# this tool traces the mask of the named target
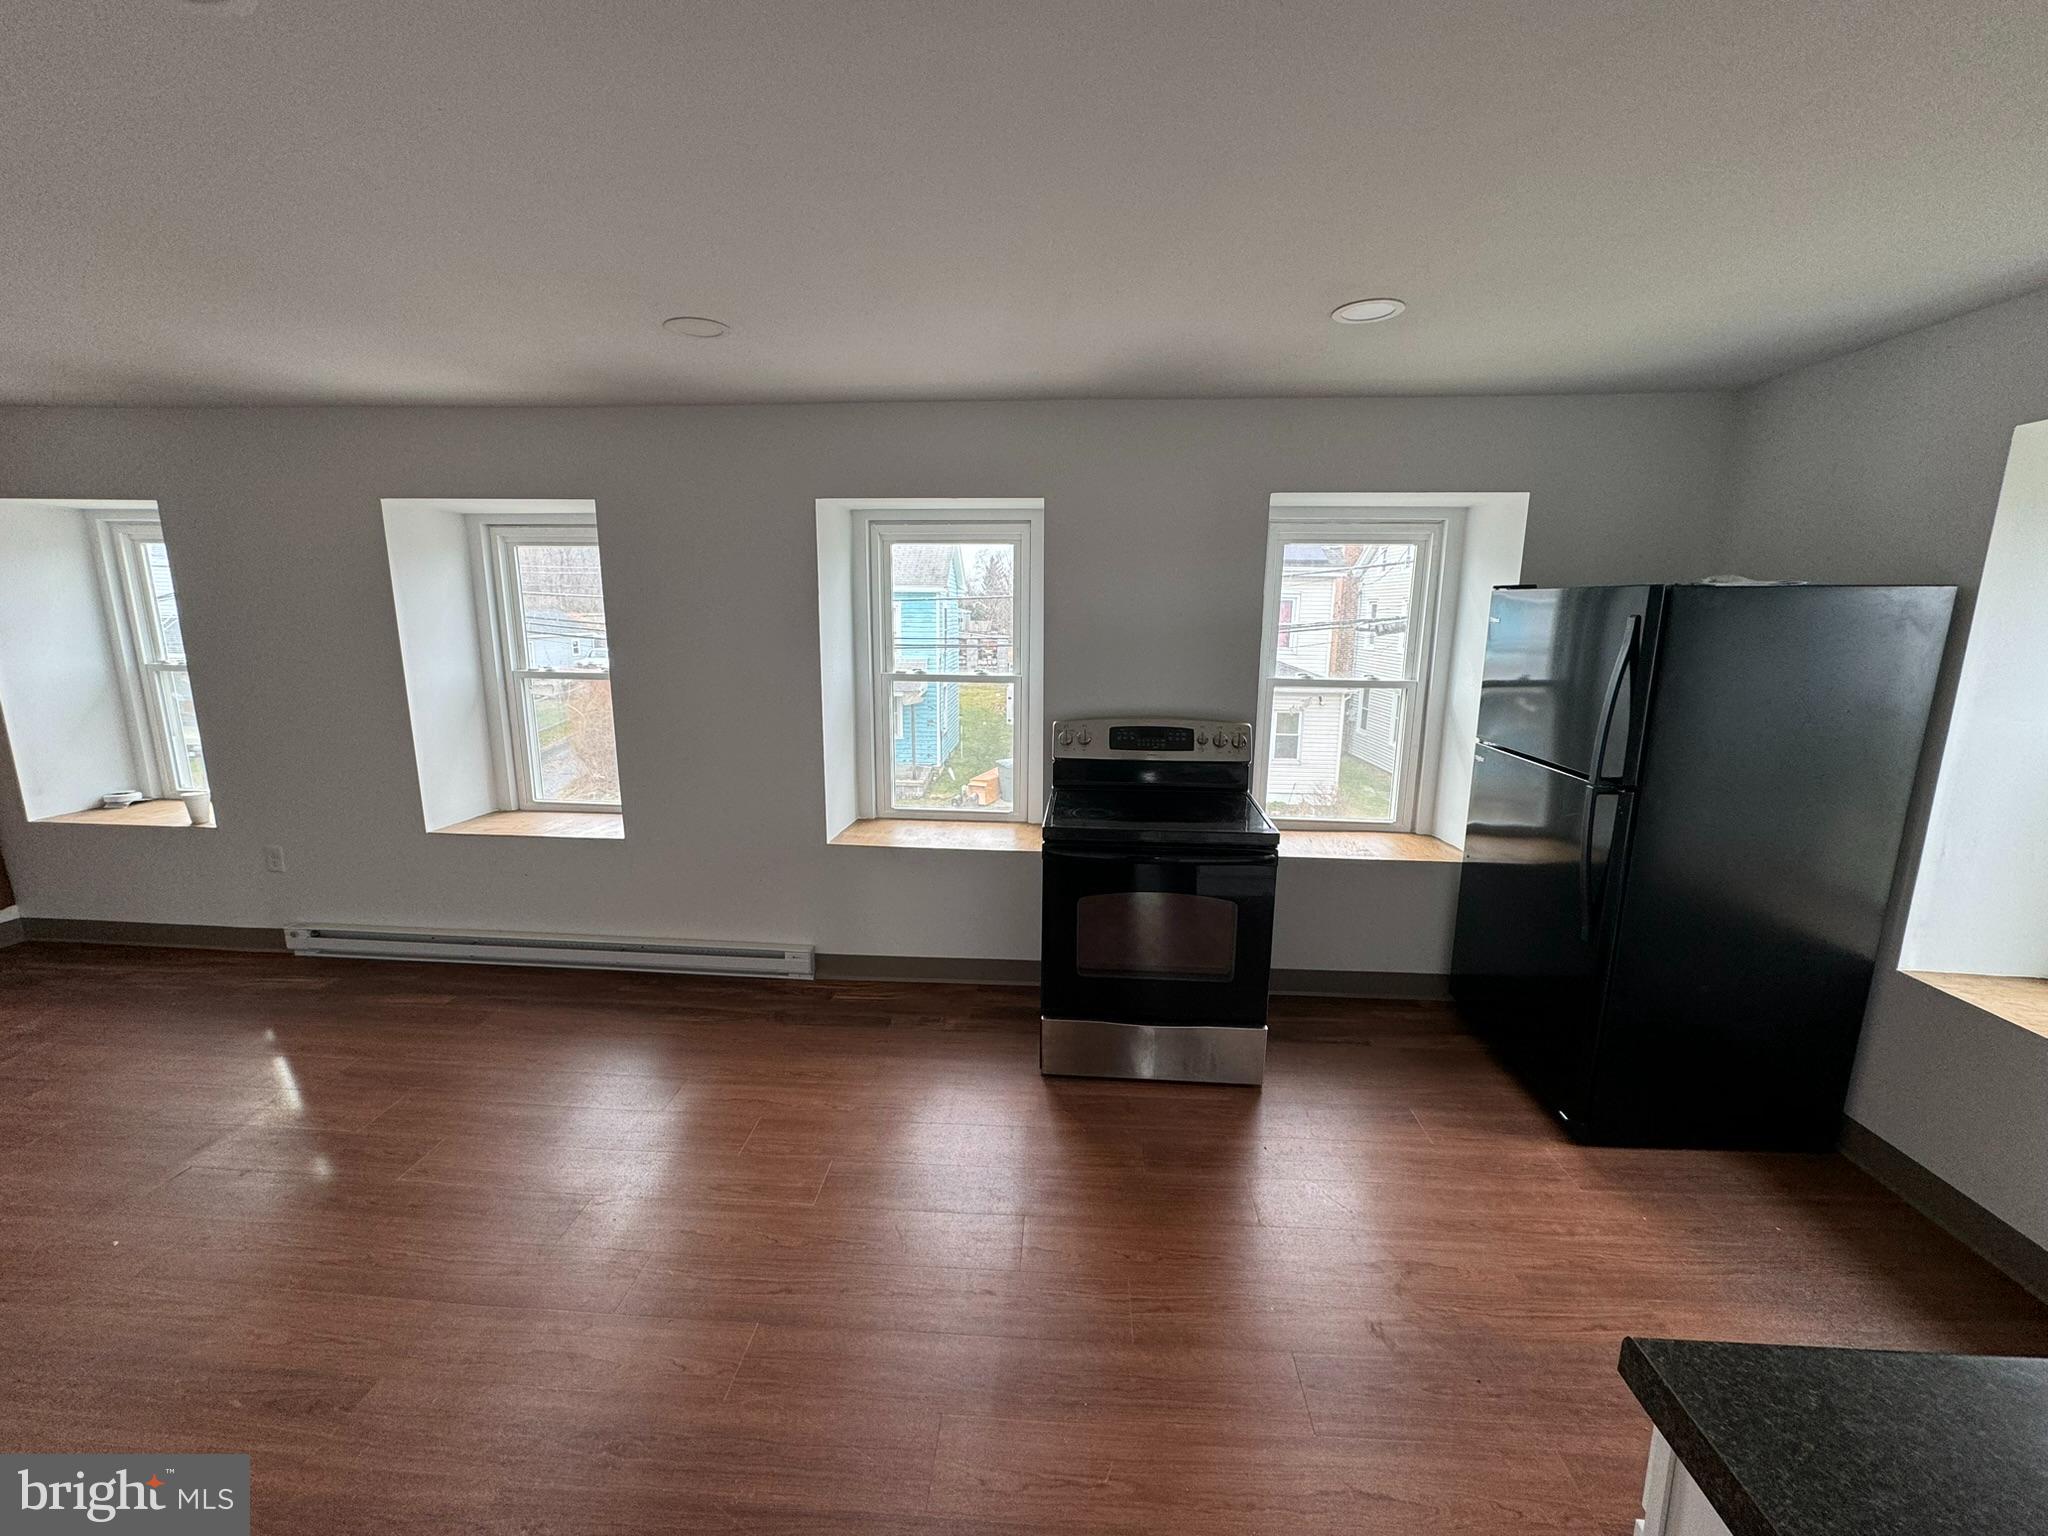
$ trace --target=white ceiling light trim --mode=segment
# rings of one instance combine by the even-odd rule
[[[1403,300],[1387,297],[1354,300],[1343,304],[1331,311],[1331,319],[1342,324],[1361,324],[1374,323],[1394,318],[1403,312],[1407,306]]]

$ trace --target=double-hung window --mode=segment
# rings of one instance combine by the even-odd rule
[[[160,523],[154,518],[110,516],[99,519],[97,530],[115,643],[126,686],[128,710],[151,795],[161,797],[209,788],[170,561]]]
[[[861,513],[856,642],[865,661],[860,690],[864,814],[886,817],[1034,820],[1038,696],[1034,644],[1036,520],[1013,509],[977,513],[968,508],[942,508],[911,515],[880,510]]]
[[[518,810],[619,810],[621,797],[613,721],[609,650],[597,531],[594,521],[568,522],[485,522],[480,525],[480,558],[494,658],[502,686],[495,691],[501,771]]]
[[[1407,831],[1415,827],[1443,542],[1443,524],[1378,520],[1339,515],[1273,522],[1268,545],[1260,705],[1264,742],[1256,771],[1256,792],[1277,824]]]

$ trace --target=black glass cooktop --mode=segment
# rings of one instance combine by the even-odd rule
[[[1189,845],[1265,849],[1278,847],[1279,833],[1251,796],[1239,790],[1075,787],[1055,787],[1051,793],[1043,827],[1045,844],[1102,844]]]

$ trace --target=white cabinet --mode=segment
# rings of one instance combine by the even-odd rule
[[[1731,1536],[1729,1529],[1673,1452],[1661,1433],[1653,1429],[1643,1495],[1643,1516],[1635,1523],[1636,1536]]]

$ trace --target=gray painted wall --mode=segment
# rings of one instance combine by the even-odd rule
[[[1963,589],[1879,972],[1848,1103],[1849,1115],[2039,1243],[2048,1237],[2048,1042],[1903,976],[1895,970],[1906,904],[1917,871],[1935,775],[2012,435],[2018,426],[2048,417],[2048,292],[1997,305],[1780,378],[1748,393],[1742,403],[1727,564],[1750,575],[1841,581],[1955,583]]]
[[[1025,958],[1037,953],[1037,861],[1016,855],[825,847],[814,508],[820,496],[1044,496],[1047,507],[1047,710],[1078,714],[1138,708],[1250,716],[1255,702],[1266,512],[1274,491],[1530,492],[1525,576],[1546,583],[1695,577],[1719,564],[1733,405],[1726,395],[1662,396],[590,408],[11,409],[0,412],[0,493],[156,497],[172,550],[222,830],[212,833],[24,825],[17,796],[0,794],[0,837],[25,910],[37,916],[260,925],[323,920],[811,941],[827,952]],[[602,533],[628,837],[623,841],[429,837],[424,831],[379,501],[381,497],[594,497]],[[1457,867],[1300,860],[1284,868],[1275,963],[1292,968],[1431,973],[1446,965]],[[284,845],[288,872],[265,874],[261,847]]]

